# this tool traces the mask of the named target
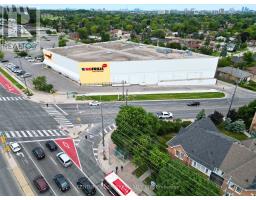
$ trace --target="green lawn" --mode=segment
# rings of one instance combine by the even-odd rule
[[[1,68],[1,65],[0,67],[0,73],[1,73],[10,81],[18,88],[22,90],[25,89],[22,85],[15,80],[11,75]]]
[[[238,85],[241,87],[254,91],[256,91],[256,82],[250,80],[250,81],[246,82],[242,82]]]
[[[248,139],[249,138],[245,135],[241,133],[236,133],[229,131],[225,130],[223,126],[219,125],[221,126],[218,126],[219,130],[224,134],[235,139],[240,141]]]
[[[202,92],[198,93],[177,93],[157,94],[149,94],[129,95],[128,97],[128,101],[148,100],[160,100],[179,99],[193,99],[212,98],[221,98],[225,96],[225,94],[221,92]],[[107,101],[118,101],[118,95],[105,95],[103,96],[76,96],[76,100],[88,100]],[[119,99],[120,100],[121,96]]]

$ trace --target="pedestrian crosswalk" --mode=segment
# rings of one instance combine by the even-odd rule
[[[1,97],[0,95],[0,101],[16,101],[25,100],[25,98],[23,97],[18,97],[20,96],[14,97]]]
[[[50,129],[52,130],[29,130],[11,131],[0,131],[0,132],[4,132],[7,138],[20,138],[37,137],[49,137],[66,136],[67,134],[69,134],[64,131],[60,130],[54,130]]]
[[[65,127],[71,128],[75,126],[60,112],[52,105],[47,105],[49,106],[45,106],[43,107],[45,111],[57,121],[60,125],[60,126]]]

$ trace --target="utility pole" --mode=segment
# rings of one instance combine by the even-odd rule
[[[125,99],[124,88],[124,79],[122,82],[122,89],[123,101]]]
[[[128,101],[127,103],[128,99],[128,89],[126,89],[126,106],[128,105]]]

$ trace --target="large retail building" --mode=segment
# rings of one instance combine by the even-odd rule
[[[214,78],[217,66],[218,57],[214,57],[195,53],[190,51],[183,51],[146,45],[131,42],[117,41],[111,41],[113,42],[108,42],[62,47],[42,50],[44,51],[44,63],[57,71],[82,84],[95,85],[112,85],[124,83],[129,84],[152,85],[209,85],[217,83],[215,78]]]

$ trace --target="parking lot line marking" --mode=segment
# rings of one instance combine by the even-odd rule
[[[51,157],[50,158],[51,160],[57,167],[58,165],[55,160]]]
[[[9,133],[13,136],[11,137],[16,137],[15,133],[13,131],[9,131]]]
[[[24,137],[28,137],[25,133],[24,131],[20,131],[21,133]]]
[[[38,132],[40,136],[44,137],[44,134],[39,130],[36,131]]]
[[[18,137],[22,137],[19,131],[15,131],[15,132]]]
[[[51,136],[49,134],[46,130],[42,130],[42,132],[47,136]]]

